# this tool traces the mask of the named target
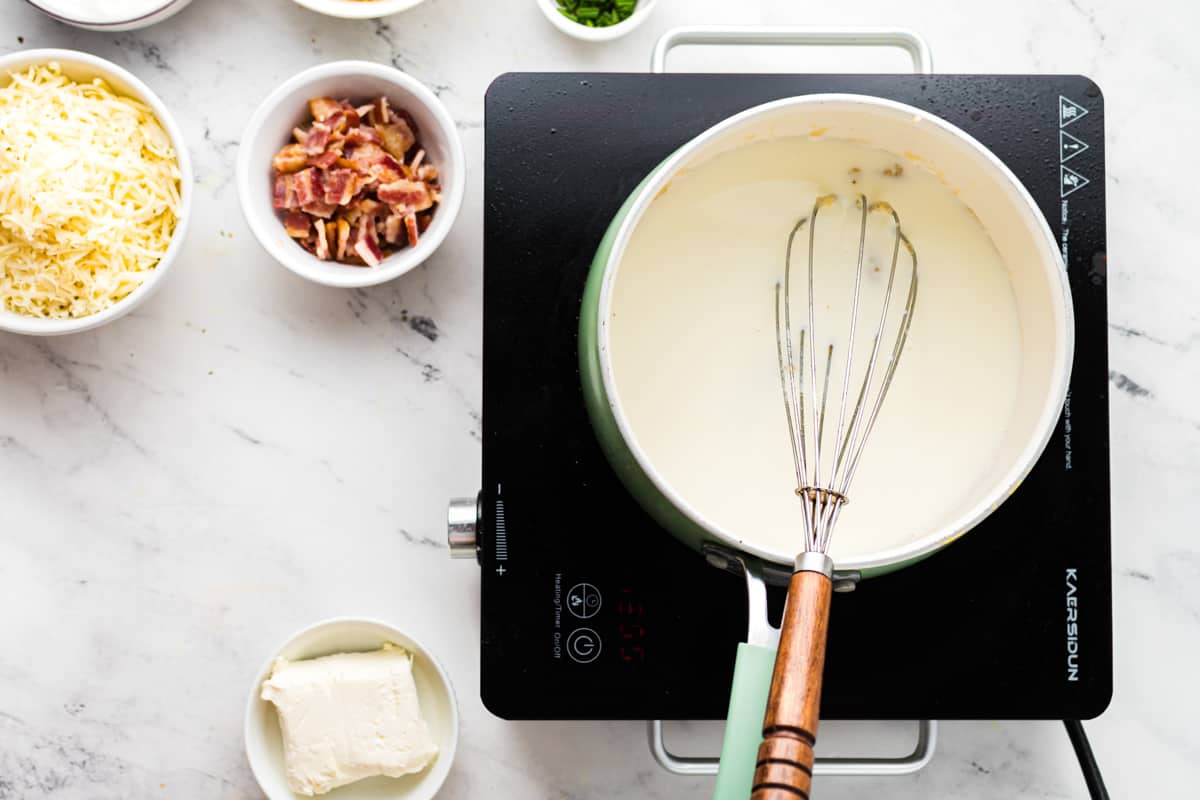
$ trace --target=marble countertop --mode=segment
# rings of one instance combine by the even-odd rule
[[[475,491],[479,474],[482,106],[486,86],[508,69],[642,70],[661,31],[685,23],[905,24],[928,37],[940,72],[1086,72],[1107,94],[1116,694],[1108,713],[1087,726],[1115,797],[1193,797],[1200,780],[1200,554],[1193,501],[1200,473],[1200,283],[1200,223],[1187,186],[1200,163],[1190,134],[1200,122],[1200,57],[1193,34],[1200,12],[1182,0],[1017,0],[1001,4],[859,2],[849,5],[756,0],[664,0],[644,28],[613,44],[588,47],[549,27],[531,0],[436,0],[387,21],[344,22],[313,15],[285,0],[199,0],[166,24],[126,34],[87,33],[60,26],[18,0],[6,0],[0,25],[0,51],[58,45],[95,52],[133,69],[173,107],[191,144],[199,183],[188,248],[158,296],[123,320],[95,332],[53,340],[0,336],[0,798],[260,797],[242,753],[241,719],[250,680],[265,657],[294,629],[342,613],[385,617],[412,631],[444,659],[456,684],[464,718],[459,756],[442,796],[452,798],[706,797],[710,781],[668,776],[651,761],[640,723],[507,723],[491,716],[478,701],[478,583],[472,566],[446,558],[443,523],[447,498]],[[258,248],[242,219],[231,177],[242,125],[271,87],[306,66],[350,56],[392,63],[435,88],[460,124],[472,177],[458,226],[427,267],[386,286],[350,293],[310,285],[278,267]],[[936,761],[920,775],[895,779],[819,779],[820,797],[1081,798],[1086,793],[1060,724],[989,722],[945,723]],[[788,54],[783,67],[821,69],[823,56]],[[712,740],[713,730],[671,729],[677,742]],[[710,55],[709,68],[740,68],[744,54]]]

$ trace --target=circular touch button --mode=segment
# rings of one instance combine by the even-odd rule
[[[601,643],[599,635],[593,630],[589,628],[579,628],[572,632],[567,639],[567,651],[572,660],[582,664],[590,663],[598,658],[601,650]]]
[[[568,595],[568,608],[573,615],[581,619],[587,619],[596,615],[600,609],[602,600],[601,595],[594,585],[585,582],[581,582],[572,587]]]

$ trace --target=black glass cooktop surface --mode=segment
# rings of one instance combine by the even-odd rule
[[[481,696],[493,713],[509,719],[721,718],[726,709],[736,646],[746,633],[744,581],[715,568],[657,526],[630,497],[609,468],[589,427],[579,384],[576,331],[582,287],[598,242],[618,208],[644,177],[677,147],[725,117],[776,98],[819,92],[853,92],[889,98],[929,110],[973,134],[1010,167],[1034,196],[1066,253],[1075,305],[1077,348],[1068,407],[1040,462],[1016,494],[972,533],[925,561],[834,597],[822,713],[829,718],[1090,718],[1105,709],[1111,695],[1112,667],[1106,308],[1103,100],[1095,84],[1075,76],[844,76],[577,74],[505,74],[491,86],[486,102],[483,447],[479,537],[482,578]]]

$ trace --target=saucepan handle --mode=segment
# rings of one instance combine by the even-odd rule
[[[714,796],[714,800],[745,800],[751,793],[755,771],[757,746],[762,737],[762,727],[776,656],[776,649],[741,642],[738,647],[729,706]]]
[[[681,45],[778,45],[813,46],[892,47],[903,49],[911,56],[915,73],[930,74],[933,69],[932,53],[926,41],[915,32],[902,28],[866,27],[826,27],[820,28],[792,26],[752,27],[685,26],[670,30],[661,36],[655,47],[652,58],[651,71],[655,73],[665,72],[667,56],[672,49]]]
[[[652,755],[665,770],[680,775],[717,775],[715,800],[746,800],[752,789],[765,716],[776,662],[779,631],[771,627],[767,613],[766,565],[755,557],[710,544],[705,547],[706,558],[716,568],[741,575],[747,584],[747,642],[738,646],[721,758],[681,756],[670,751],[664,738],[662,721],[648,722],[648,737]],[[936,744],[936,722],[920,721],[916,747],[912,753],[898,758],[861,757],[816,759],[811,767],[814,775],[901,775],[918,771],[931,760]],[[834,572],[834,592],[840,583],[852,586],[858,575]],[[789,585],[795,576],[785,573]],[[788,648],[795,653],[794,641]]]

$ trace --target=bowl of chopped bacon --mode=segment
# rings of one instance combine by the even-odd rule
[[[369,62],[345,61],[316,66],[291,78],[269,95],[251,118],[238,151],[237,178],[240,201],[249,226],[264,249],[290,271],[319,283],[341,288],[376,285],[403,275],[429,258],[445,238],[461,206],[465,182],[463,149],[454,121],[439,99],[424,85],[397,69]]]

